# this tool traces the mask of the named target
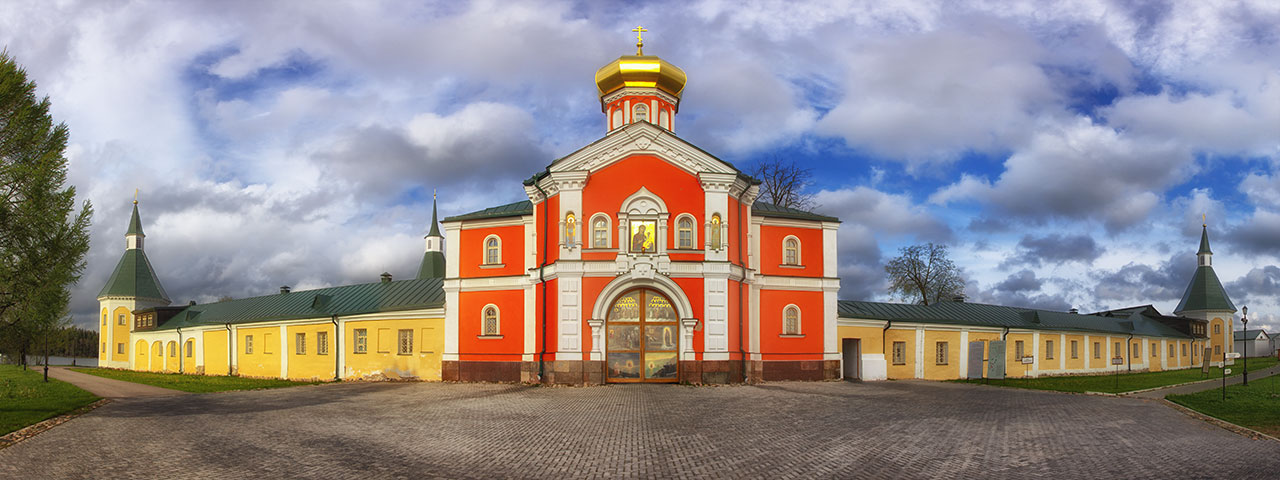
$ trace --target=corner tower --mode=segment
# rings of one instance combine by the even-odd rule
[[[1177,315],[1205,320],[1208,324],[1209,343],[1207,347],[1212,349],[1212,356],[1209,360],[1214,364],[1219,365],[1223,363],[1225,353],[1230,352],[1233,346],[1232,335],[1234,314],[1237,310],[1225,291],[1212,266],[1212,253],[1209,242],[1206,223],[1202,225],[1202,235],[1197,256],[1197,267],[1190,282],[1174,312]]]
[[[442,248],[444,238],[439,231],[436,198],[433,193],[433,200],[431,224],[429,232],[425,237],[425,252],[418,271],[417,278],[445,278],[445,259]]]
[[[129,368],[135,351],[130,339],[130,334],[133,328],[133,311],[144,308],[170,305],[170,301],[144,252],[144,235],[135,197],[130,223],[125,235],[126,250],[98,296],[100,304],[100,330],[99,365],[116,368]]]
[[[625,55],[599,69],[595,76],[602,112],[606,114],[606,129],[610,132],[635,122],[644,121],[674,132],[674,116],[678,111],[681,95],[687,79],[684,71],[656,56],[643,55],[643,42],[641,34],[646,31],[642,26],[631,31],[637,32],[637,55]]]

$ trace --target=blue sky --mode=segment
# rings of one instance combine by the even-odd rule
[[[71,313],[91,323],[98,291],[121,253],[132,192],[139,187],[149,257],[175,303],[267,294],[284,284],[298,289],[372,281],[384,270],[403,278],[414,274],[429,216],[431,191],[439,190],[445,216],[524,198],[518,180],[605,134],[592,77],[598,67],[633,50],[635,24],[646,25],[646,50],[683,68],[690,76],[676,122],[679,136],[744,169],[765,158],[791,158],[816,173],[811,189],[823,213],[840,217],[841,298],[888,300],[882,265],[904,245],[929,241],[946,243],[963,271],[972,301],[1088,311],[1150,303],[1171,311],[1192,273],[1202,213],[1208,217],[1217,271],[1237,305],[1249,305],[1256,321],[1280,330],[1280,7],[1268,1],[1218,2],[771,2],[707,1],[686,2],[18,2],[0,12],[0,43],[25,67],[71,130],[70,179],[97,210],[85,278],[74,290]]]

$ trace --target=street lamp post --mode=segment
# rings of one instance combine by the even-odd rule
[[[1242,328],[1245,334],[1244,353],[1244,362],[1243,383],[1244,387],[1248,385],[1248,371],[1247,366],[1248,350],[1248,346],[1250,342],[1247,335],[1247,305],[1242,308]]]

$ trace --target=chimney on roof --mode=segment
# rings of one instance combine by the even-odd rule
[[[286,285],[280,287],[280,292],[281,294],[285,294],[290,293],[290,287]]]
[[[1076,308],[1071,308],[1068,312],[1071,314],[1078,314],[1079,312],[1080,311]]]
[[[388,272],[383,272],[380,276],[382,284],[383,283],[390,283],[392,280],[392,276],[393,275]]]
[[[964,294],[957,294],[953,296],[951,300],[956,303],[964,303],[966,298]]]
[[[195,306],[197,304],[196,301],[192,300],[190,300],[188,306]]]

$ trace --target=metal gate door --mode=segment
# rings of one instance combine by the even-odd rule
[[[972,379],[978,379],[983,378],[984,350],[984,346],[985,342],[981,341],[970,341],[968,347],[967,378]]]
[[[992,379],[1003,379],[1005,376],[1005,352],[1006,342],[1002,340],[990,341],[988,347],[988,359],[987,378]]]

